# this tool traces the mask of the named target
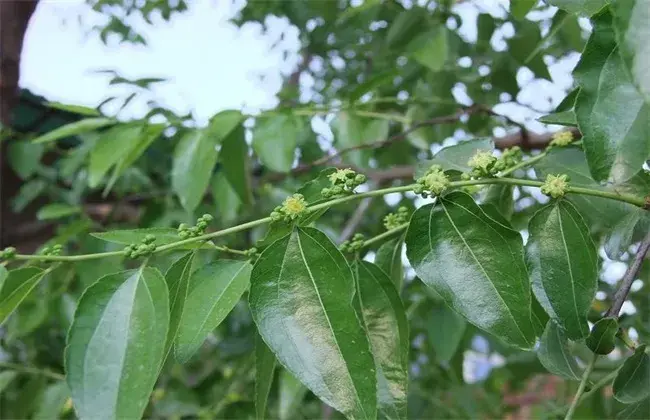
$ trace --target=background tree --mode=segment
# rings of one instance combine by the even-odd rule
[[[247,2],[233,20],[237,24],[266,23],[269,15],[284,17],[300,32],[299,63],[278,92],[278,107],[257,113],[223,109],[203,127],[194,118],[154,104],[146,117],[125,121],[105,107],[47,104],[49,108],[72,115],[72,120],[44,133],[23,129],[7,116],[15,106],[20,43],[34,3],[2,2],[2,24],[15,12],[22,15],[3,37],[3,85],[3,160],[22,184],[9,201],[3,194],[3,218],[32,206],[56,231],[31,254],[27,243],[3,249],[0,270],[0,320],[2,324],[1,416],[12,418],[42,417],[119,418],[145,417],[290,418],[465,418],[508,417],[648,418],[650,383],[648,296],[649,201],[648,77],[644,68],[650,6],[648,0],[513,1],[503,9],[482,8],[480,2],[368,1]],[[136,2],[107,0],[90,3],[109,23],[95,29],[103,41],[116,34],[122,42],[146,43],[146,38],[130,25],[129,16],[172,18],[192,6],[181,2]],[[556,108],[549,65],[578,56],[573,85]],[[130,79],[112,72],[110,83],[133,87],[132,96],[106,99],[121,109],[160,79]],[[525,103],[526,83],[535,85],[542,100]],[[610,274],[616,264],[627,266],[621,280]]]

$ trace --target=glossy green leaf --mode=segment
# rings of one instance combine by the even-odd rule
[[[512,0],[510,4],[510,12],[515,18],[519,20],[524,19],[528,12],[537,4],[537,0]]]
[[[534,74],[538,78],[552,80],[547,66],[543,60],[543,49],[537,48],[543,41],[538,23],[527,20],[516,22],[515,29],[516,27],[515,36],[507,40],[508,46],[508,51],[518,64],[528,67]]]
[[[292,167],[295,157],[295,151],[300,133],[300,128],[295,116],[283,114],[265,117],[258,118],[253,132],[253,148],[263,165],[276,172],[288,172]]]
[[[645,400],[629,405],[619,412],[616,416],[616,420],[637,420],[650,418],[650,399],[645,399]]]
[[[40,161],[46,148],[41,144],[37,144],[26,141],[15,141],[10,143],[7,148],[7,154],[9,166],[13,169],[20,178],[24,180],[27,179],[37,171],[40,165]]]
[[[538,121],[546,124],[551,124],[558,125],[575,127],[577,124],[575,113],[573,110],[558,112],[546,115],[537,119]]]
[[[388,47],[402,48],[410,42],[414,36],[420,33],[425,17],[421,9],[417,7],[414,7],[409,10],[401,11],[395,18],[389,28],[385,38]]]
[[[570,380],[580,380],[582,376],[582,371],[578,365],[576,359],[570,352],[568,339],[563,329],[556,324],[553,320],[549,320],[543,333],[540,339],[539,347],[537,350],[537,356],[544,367],[551,373]]]
[[[90,118],[84,119],[67,124],[48,132],[47,133],[32,140],[33,143],[46,143],[55,141],[61,139],[80,134],[96,130],[100,128],[115,124],[117,122],[115,119],[98,117],[100,118]]]
[[[189,252],[174,262],[165,273],[165,280],[169,294],[169,308],[170,318],[168,331],[165,348],[165,356],[166,358],[177,335],[187,299],[191,273],[195,252]]]
[[[218,153],[216,149],[218,138],[205,130],[193,130],[184,136],[179,142],[174,151],[172,170],[172,188],[180,200],[182,206],[190,212],[194,210],[202,200],[209,183],[215,165],[217,161]]]
[[[506,220],[510,220],[514,211],[514,195],[513,186],[509,185],[492,185],[487,187],[485,197],[482,202],[482,206],[487,205],[493,205],[498,213],[502,215]]]
[[[532,288],[538,300],[547,312],[566,332],[568,339],[577,340],[586,337],[589,333],[587,314],[597,291],[598,261],[597,249],[590,235],[589,228],[573,205],[565,200],[558,200],[540,209],[529,222],[529,237],[526,247],[527,259],[531,272]]]
[[[368,340],[353,306],[355,284],[353,274],[344,257],[332,242],[322,233],[314,228],[299,228],[275,242],[264,251],[253,268],[249,301],[252,315],[260,333],[277,358],[287,369],[324,402],[351,418],[374,418],[376,414],[377,391],[375,365]]]
[[[36,411],[33,417],[36,420],[56,420],[61,418],[60,414],[66,402],[70,396],[70,391],[65,381],[62,381],[48,386],[38,402]]]
[[[623,365],[618,372],[613,384],[614,398],[623,403],[630,404],[638,402],[650,397],[650,357],[646,352],[646,345],[640,345],[635,351],[633,355],[626,359]]]
[[[489,138],[478,139],[461,142],[456,145],[446,147],[439,151],[432,159],[419,162],[416,167],[415,174],[415,178],[422,176],[433,164],[441,165],[443,170],[455,170],[461,172],[467,172],[472,169],[467,165],[471,157],[478,151],[492,151],[494,148],[494,142]]]
[[[401,237],[386,242],[380,246],[376,253],[375,260],[375,264],[386,273],[393,283],[398,292],[401,292],[404,278],[404,271],[402,261],[402,250],[404,241],[403,234]]]
[[[646,103],[650,103],[650,46],[647,41],[650,36],[650,5],[647,0],[620,0],[611,2],[611,10],[614,16],[614,26],[624,63],[634,83],[644,98]]]
[[[453,192],[439,199],[437,203],[421,207],[413,214],[406,237],[407,255],[416,273],[423,282],[440,294],[447,304],[466,318],[470,322],[512,345],[522,348],[531,348],[535,340],[535,332],[531,319],[531,297],[524,257],[522,239],[518,232],[487,215],[466,193]]]
[[[266,418],[266,407],[268,398],[273,381],[276,363],[275,356],[265,343],[259,334],[255,334],[255,367],[256,371],[255,388],[255,400],[256,418],[261,419]]]
[[[428,341],[434,351],[437,362],[444,364],[449,363],[455,354],[461,342],[467,326],[465,319],[445,304],[440,304],[433,307],[426,319],[427,325]]]
[[[242,121],[244,117],[240,111],[236,110],[224,110],[214,115],[210,120],[208,125],[205,130],[208,135],[216,137],[220,143],[231,134],[236,128],[241,126]]]
[[[219,159],[223,173],[230,184],[242,202],[248,204],[252,202],[252,197],[250,173],[250,165],[248,153],[248,146],[245,140],[245,128],[241,125],[232,130],[223,140],[219,156]]]
[[[0,265],[0,291],[2,290],[4,283],[9,274],[9,272],[5,267],[4,265]]]
[[[27,267],[9,271],[6,275],[3,282],[1,278],[3,276],[0,272],[0,283],[2,287],[0,291],[0,325],[2,325],[7,319],[43,278],[46,272],[36,267]]]
[[[251,266],[247,261],[227,260],[218,260],[200,268],[191,274],[189,287],[185,306],[192,309],[183,312],[174,344],[175,359],[181,363],[187,362],[203,343],[211,331],[215,329],[225,318],[239,301],[249,284]]]
[[[154,235],[156,238],[155,244],[158,246],[172,243],[181,240],[176,229],[168,228],[144,228],[140,229],[115,230],[104,232],[95,232],[91,233],[92,236],[105,241],[125,245],[141,242],[147,235]],[[199,247],[200,243],[191,243],[177,247],[177,249],[194,249]],[[210,244],[205,244],[200,247],[210,248]]]
[[[221,171],[214,174],[211,181],[210,186],[218,216],[220,217],[222,223],[227,225],[232,223],[238,219],[241,214],[241,208],[242,202],[237,192],[227,179],[222,171]]]
[[[650,129],[650,108],[631,81],[616,44],[611,13],[606,9],[592,19],[594,30],[576,67],[573,74],[581,89],[576,99],[575,108],[578,126],[583,135],[583,143],[591,174],[596,181],[605,181],[610,180],[620,184],[635,175],[650,154],[650,139],[646,134]]]
[[[615,347],[616,334],[619,328],[617,318],[602,318],[593,326],[591,331],[585,342],[588,348],[594,352],[595,354],[604,355],[611,353]]]
[[[307,392],[307,388],[288,371],[284,369],[280,372],[279,385],[279,416],[280,420],[289,420],[295,418],[296,415]]]
[[[588,16],[591,16],[605,6],[608,2],[608,0],[547,0],[549,4],[553,5],[572,13],[576,13]]]
[[[39,209],[37,213],[37,218],[40,220],[49,220],[56,219],[80,213],[82,211],[79,207],[66,204],[58,203],[54,203],[45,206]]]
[[[449,55],[448,36],[446,27],[442,26],[436,30],[420,35],[409,44],[408,49],[412,51],[411,55],[417,62],[434,72],[440,71],[444,67]]]
[[[16,371],[5,370],[5,371],[0,372],[0,396],[7,387],[14,379],[17,375]]]
[[[393,282],[377,265],[364,261],[357,261],[353,267],[355,273],[357,292],[357,301],[360,317],[369,338],[376,365],[377,377],[377,402],[380,415],[393,419],[406,419],[406,402],[408,379],[408,359],[410,346],[407,317],[401,300]]]
[[[161,274],[154,268],[142,268],[104,276],[86,290],[79,301],[74,320],[69,332],[65,354],[66,376],[77,415],[81,418],[141,418],[162,365],[169,320],[169,308],[167,287]]]

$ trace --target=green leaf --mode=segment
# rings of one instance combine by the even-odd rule
[[[602,318],[593,326],[589,336],[587,337],[586,342],[587,347],[595,353],[595,354],[604,355],[611,353],[615,347],[615,336],[619,328],[617,319],[612,317]]]
[[[618,420],[632,420],[645,419],[650,418],[650,398],[636,403],[629,405],[624,409],[617,413],[616,418]]]
[[[182,138],[175,148],[172,169],[172,187],[186,211],[192,212],[202,200],[209,183],[218,155],[216,147],[218,138],[204,130],[193,130]]]
[[[253,318],[264,340],[285,367],[323,401],[348,417],[359,418],[374,418],[376,414],[377,393],[375,365],[368,340],[353,307],[354,290],[355,286],[353,274],[344,257],[332,242],[322,233],[314,228],[298,228],[275,242],[264,251],[253,268],[249,301]]]
[[[616,183],[624,182],[636,174],[650,154],[650,139],[646,134],[650,129],[650,107],[632,83],[625,67],[617,46],[612,25],[612,17],[607,8],[593,18],[594,30],[586,46],[581,59],[574,71],[574,76],[581,88],[575,103],[575,109],[578,125],[583,135],[583,143],[591,174],[596,181],[612,181]]]
[[[0,325],[4,324],[7,319],[38,284],[43,278],[46,272],[41,269],[34,267],[27,267],[9,271],[6,275],[0,274],[0,284],[2,287],[0,291]]]
[[[546,157],[534,165],[540,179],[544,179],[548,174],[569,174],[571,186],[588,188],[606,191],[621,190],[621,187],[602,186],[591,178],[585,155],[580,149],[572,147],[550,149]],[[569,198],[576,206],[583,216],[595,230],[602,228],[610,228],[617,224],[627,214],[636,208],[632,205],[598,197],[590,197],[582,195],[574,195]]]
[[[467,165],[471,157],[478,151],[490,151],[494,150],[494,144],[492,138],[483,138],[461,142],[456,145],[443,148],[430,160],[424,160],[417,164],[415,172],[415,178],[423,176],[426,171],[434,164],[441,165],[443,170],[453,170],[461,172],[467,172],[472,169]]]
[[[39,209],[37,213],[37,218],[40,220],[49,220],[56,219],[80,213],[82,211],[79,207],[66,204],[58,203],[54,203],[45,206]]]
[[[213,175],[210,185],[213,198],[217,211],[218,215],[220,215],[222,223],[227,225],[238,219],[241,214],[241,199],[231,184],[226,178],[224,172],[219,171]]]
[[[106,232],[93,232],[89,235],[108,242],[126,245],[142,242],[147,235],[154,235],[156,238],[155,244],[159,246],[173,243],[181,240],[176,229],[168,228],[145,228],[141,229],[114,230]],[[210,244],[201,244],[197,242],[179,246],[175,249],[193,249],[201,247],[204,248],[211,248]]]
[[[650,36],[650,6],[646,0],[630,0],[622,1],[611,2],[611,10],[614,16],[614,26],[621,52],[626,68],[639,91],[645,99],[646,104],[650,103],[650,76],[649,71],[650,61],[650,46],[647,41]]]
[[[248,147],[245,140],[245,131],[244,126],[240,125],[235,128],[224,138],[220,152],[219,159],[223,173],[241,201],[246,204],[252,203],[252,197],[250,173],[250,166],[248,154]]]
[[[25,141],[15,141],[9,143],[7,150],[8,162],[11,167],[21,179],[25,180],[36,172],[40,165],[40,161],[45,150],[45,146]]]
[[[261,419],[266,418],[266,408],[267,402],[274,376],[276,361],[275,356],[265,343],[259,334],[255,334],[255,364],[256,368],[255,391],[255,398],[256,418]]]
[[[46,143],[88,132],[93,131],[106,126],[116,124],[117,120],[110,118],[103,118],[90,118],[84,119],[67,124],[57,128],[47,133],[32,140],[33,143]]]
[[[598,261],[597,249],[590,235],[589,229],[574,206],[566,200],[558,200],[540,209],[529,222],[529,237],[526,247],[527,258],[531,272],[532,287],[536,297],[546,311],[566,332],[568,339],[577,340],[586,337],[589,333],[587,314],[597,291]]]
[[[187,362],[203,343],[211,331],[215,329],[225,318],[239,301],[249,284],[251,266],[247,261],[225,260],[217,260],[200,268],[191,275],[189,288],[185,305],[189,310],[183,313],[174,345],[175,359],[181,363]]]
[[[386,43],[389,48],[402,48],[410,42],[414,36],[422,32],[422,27],[426,23],[425,19],[425,15],[422,8],[418,7],[414,7],[412,8],[401,12],[395,17],[390,26],[386,35]]]
[[[38,402],[38,406],[32,419],[41,420],[56,420],[60,418],[60,414],[66,402],[70,396],[70,392],[65,381],[62,381],[48,386]]]
[[[371,120],[365,120],[351,112],[343,111],[337,114],[332,124],[332,129],[334,133],[337,146],[342,149],[357,147],[362,145],[375,143],[383,141],[388,137],[389,131],[389,124],[388,120],[381,119]],[[369,154],[367,150],[352,150],[346,154],[346,159],[355,165],[363,167],[367,166],[367,162]]]
[[[496,208],[497,212],[503,216],[506,220],[510,220],[514,211],[514,205],[513,186],[503,184],[505,185],[492,185],[487,188],[485,197],[482,202],[482,205],[492,205]]]
[[[191,273],[195,252],[189,252],[174,262],[165,273],[165,280],[169,293],[169,307],[170,319],[164,354],[167,356],[177,335],[187,299]]]
[[[541,337],[539,347],[537,350],[537,356],[544,367],[551,373],[570,380],[580,380],[582,376],[582,372],[575,358],[570,352],[568,339],[564,331],[553,320],[549,320]]]
[[[531,319],[531,297],[524,257],[522,238],[518,232],[487,215],[466,193],[453,192],[439,199],[437,203],[421,207],[413,214],[406,237],[407,255],[417,275],[440,295],[448,305],[465,317],[468,321],[494,335],[511,345],[527,349],[533,346],[535,339],[535,332]]]
[[[620,369],[613,383],[614,398],[623,403],[630,404],[638,402],[650,397],[650,357],[645,351],[647,345],[640,345],[635,351],[633,355],[626,359],[623,365]]]
[[[520,20],[524,19],[528,12],[537,4],[537,0],[512,0],[510,4],[510,12],[515,19]]]
[[[256,120],[256,124],[253,133],[253,148],[263,165],[276,172],[289,172],[292,168],[295,157],[295,151],[300,133],[299,123],[294,116],[285,114],[261,117]]]
[[[399,294],[400,290],[401,291],[404,278],[404,273],[402,261],[402,251],[404,240],[404,234],[399,238],[383,243],[377,251],[375,258],[375,263],[392,281]]]
[[[371,263],[357,260],[353,267],[356,280],[358,309],[360,317],[370,341],[371,349],[376,364],[377,378],[377,402],[380,415],[390,418],[406,419],[406,402],[408,379],[408,364],[410,344],[409,340],[408,323],[405,311],[398,293],[390,278],[377,266]]]
[[[423,150],[429,150],[430,145],[435,139],[435,130],[429,126],[424,126],[407,133],[407,139],[413,146]],[[411,105],[407,111],[406,116],[413,123],[409,124],[405,124],[404,130],[410,130],[415,122],[424,121],[428,116],[423,107],[416,105]]]
[[[622,256],[634,242],[641,239],[650,226],[650,216],[647,210],[636,208],[622,218],[606,236],[604,244],[604,249],[608,257],[612,259],[620,259]]]
[[[7,370],[0,372],[0,396],[7,387],[14,379],[17,375],[17,371],[12,371]]]
[[[608,0],[546,0],[549,4],[553,5],[572,13],[583,14],[581,15],[591,16],[605,6],[608,2]]]
[[[45,105],[51,108],[55,109],[92,117],[99,116],[102,114],[95,108],[92,108],[80,105],[65,104],[58,102],[47,102]]]
[[[452,358],[456,353],[461,342],[466,329],[467,324],[464,318],[446,305],[440,304],[433,307],[427,320],[427,330],[429,342],[435,354],[436,361],[444,365],[450,363]]]
[[[538,121],[546,124],[550,124],[575,127],[577,125],[575,113],[572,109],[568,111],[563,111],[554,113],[538,118]]]
[[[296,418],[296,413],[299,409],[302,402],[308,390],[305,386],[300,383],[289,371],[282,369],[279,380],[279,416],[280,420],[287,420]]]
[[[419,63],[435,73],[442,70],[449,56],[448,48],[448,32],[445,26],[441,26],[440,28],[432,32],[425,33],[419,36],[410,43],[408,47],[412,57]]]
[[[527,66],[534,74],[538,78],[545,79],[552,81],[547,65],[543,62],[543,49],[537,51],[535,55],[530,55],[531,51],[537,50],[537,46],[543,42],[540,30],[538,23],[524,20],[517,22],[515,36],[508,40],[508,51],[512,56],[520,65]]]
[[[159,373],[164,357],[164,351],[169,321],[169,308],[167,287],[161,274],[154,268],[142,268],[104,276],[86,290],[79,301],[74,320],[69,332],[65,355],[66,377],[78,417],[83,418],[138,418],[142,416]]]
[[[223,142],[236,128],[241,127],[241,123],[244,117],[240,111],[236,110],[226,110],[218,113],[213,116],[205,130],[207,135],[216,137],[219,142]]]

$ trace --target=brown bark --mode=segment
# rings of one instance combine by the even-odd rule
[[[3,127],[11,127],[11,119],[12,111],[19,101],[19,89],[18,85],[20,72],[20,60],[24,38],[29,21],[37,5],[37,0],[0,0],[0,122]],[[7,230],[10,212],[9,199],[15,192],[20,185],[20,181],[7,165],[6,152],[7,142],[5,141],[0,144],[0,247],[7,246]]]

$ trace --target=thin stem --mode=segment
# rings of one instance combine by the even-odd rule
[[[224,246],[219,246],[215,245],[213,249],[223,252],[234,254],[236,255],[247,256],[248,254],[244,251],[234,249]]]
[[[59,380],[65,380],[65,376],[62,374],[43,369],[39,369],[34,367],[25,366],[18,364],[7,362],[0,362],[0,368],[10,369],[18,372],[23,373],[48,377],[52,379]]]
[[[578,389],[570,406],[565,417],[565,420],[570,420],[573,416],[575,411],[581,400],[581,398],[585,390],[589,377],[593,370],[598,357],[596,354],[593,354],[591,360],[586,368],[580,383]]]
[[[402,123],[407,124],[411,123],[411,119],[397,114],[393,114],[370,111],[355,110],[351,112],[353,112],[355,116],[389,120]],[[301,109],[293,111],[294,115],[303,115],[307,116],[325,114],[329,113],[334,112],[332,108],[327,108],[323,109]]]
[[[181,240],[158,247],[154,252],[163,252],[180,246],[208,240],[238,232],[271,222],[271,217],[265,217],[225,229],[191,238]],[[381,196],[392,193],[400,193],[412,191],[416,184],[411,184],[403,186],[386,188],[340,197],[308,207],[309,212],[325,209],[337,205],[364,198]],[[50,261],[76,261],[96,259],[112,256],[119,256],[124,255],[124,251],[113,251],[101,253],[76,255],[68,256],[32,255],[19,254],[15,256],[15,260]],[[644,208],[645,204],[644,198],[631,195],[579,187],[569,187],[566,192],[571,193],[601,197],[628,203]],[[449,188],[478,185],[498,184],[541,187],[544,183],[539,181],[511,178],[484,178],[480,179],[461,181],[454,181],[449,183]]]
[[[537,162],[547,156],[548,152],[545,151],[539,154],[521,162],[501,172],[502,177],[509,175],[520,169],[527,167]]]
[[[641,243],[637,252],[634,260],[626,272],[621,282],[620,288],[616,291],[611,308],[607,312],[606,316],[614,316],[618,317],[620,311],[630,291],[632,284],[637,277],[643,263],[644,259],[650,248],[650,231],[648,233]]]
[[[384,232],[365,241],[363,245],[363,248],[369,247],[382,242],[387,239],[391,238],[404,231],[408,226],[408,222],[402,225]]]

